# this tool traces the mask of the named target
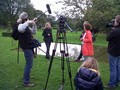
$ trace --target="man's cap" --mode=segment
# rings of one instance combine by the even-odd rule
[[[28,14],[26,12],[22,12],[19,16],[19,19],[27,19],[28,18]]]

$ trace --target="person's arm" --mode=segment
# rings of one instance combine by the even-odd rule
[[[83,39],[84,31],[82,31],[82,33],[79,38],[81,42],[82,37]]]
[[[42,36],[47,37],[49,37],[49,34],[47,29],[44,29],[42,35]]]
[[[106,40],[109,41],[116,36],[117,33],[116,30],[112,31],[114,30],[110,31],[107,35]]]
[[[51,42],[53,42],[53,38],[52,31],[51,29]]]
[[[18,31],[22,33],[24,33],[26,28],[27,28],[29,24],[27,23],[29,22],[24,22],[26,23],[20,24],[18,26]]]
[[[19,24],[18,26],[18,30],[20,33],[24,33],[26,28],[30,25],[28,24],[32,24],[36,23],[32,20],[29,20],[24,23]]]
[[[44,28],[42,35],[43,36],[45,36],[45,30]]]
[[[29,27],[30,30],[32,34],[36,34],[37,30],[37,29],[36,25],[31,26],[33,27]]]
[[[89,38],[84,38],[83,41],[84,42],[88,43],[86,42],[92,42],[92,33],[89,31],[86,32],[86,37],[87,37]]]

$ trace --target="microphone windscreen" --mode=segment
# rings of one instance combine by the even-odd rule
[[[51,10],[49,4],[46,4],[47,9],[49,14],[51,14]]]

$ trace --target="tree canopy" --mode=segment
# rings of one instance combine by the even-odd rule
[[[44,14],[43,13],[42,11],[38,10],[35,9],[32,4],[30,0],[0,0],[0,26],[5,26],[5,27],[9,25],[7,24],[11,24],[11,26],[14,22],[15,24],[15,22],[18,18],[19,14],[24,11],[28,13],[29,17],[29,19],[34,19],[32,18],[39,16],[37,15],[43,14],[39,19],[38,17],[38,24],[39,26],[43,26],[46,21],[48,21],[48,19],[51,20],[49,19],[54,17],[51,16],[50,18],[50,14],[48,18],[48,16]],[[39,23],[40,21],[40,25]],[[52,20],[51,21],[52,23]]]
[[[59,3],[63,3],[61,4],[65,5],[64,10],[65,11],[63,11],[65,15],[72,18],[80,18],[80,19],[78,19],[78,23],[80,20],[81,18],[84,21],[84,20],[88,20],[93,26],[95,28],[99,29],[101,31],[105,31],[106,29],[105,24],[115,17],[116,15],[120,14],[120,1],[118,0],[64,0],[62,1],[57,2]]]
[[[113,19],[114,17],[120,13],[120,1],[118,0],[60,0],[58,1],[60,2],[56,1],[57,3],[61,3],[65,6],[60,8],[63,9],[63,12],[62,12],[68,20],[67,20],[69,24],[72,28],[79,29],[81,29],[83,21],[87,20],[88,21],[94,26],[92,27],[99,29],[101,31],[107,31],[106,26],[105,28],[106,23]],[[12,25],[16,20],[17,19],[19,14],[24,11],[28,13],[30,19],[32,19],[40,14],[44,13],[43,12],[39,10],[36,10],[33,6],[30,0],[0,0],[0,26],[8,26],[10,24]],[[50,15],[43,14],[40,19],[39,17],[38,20],[38,24],[41,28],[42,25],[43,27],[45,22],[50,21],[52,25],[55,24],[56,24],[55,19],[55,17]],[[56,14],[57,16],[57,11]]]

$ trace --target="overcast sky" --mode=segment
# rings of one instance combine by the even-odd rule
[[[58,0],[31,0],[31,2],[34,6],[34,8],[40,10],[44,12],[47,10],[46,5],[47,4],[49,4],[52,12],[52,15],[55,16],[54,12],[57,11],[61,11],[61,9],[62,5],[60,4],[56,4],[56,1],[60,1]]]

